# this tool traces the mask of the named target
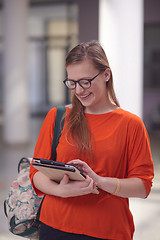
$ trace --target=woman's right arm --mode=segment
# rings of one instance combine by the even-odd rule
[[[93,193],[96,187],[96,185],[93,181],[93,179],[88,176],[87,177],[85,180],[86,181],[70,181],[68,176],[66,175],[64,175],[64,176],[60,183],[58,183],[49,179],[49,178],[39,171],[35,173],[33,177],[33,183],[35,187],[37,189],[45,194],[52,195],[65,198],[79,196],[88,194]]]
[[[95,185],[90,177],[88,177],[83,181],[69,181],[68,175],[64,175],[64,176],[60,183],[57,183],[51,180],[46,176],[39,171],[37,171],[31,164],[30,171],[30,179],[35,191],[38,195],[47,194],[62,197],[70,197],[83,195],[87,194],[92,193],[95,187]],[[47,115],[44,121],[40,131],[38,139],[36,144],[34,153],[34,157],[49,159],[51,159],[51,153],[53,136],[55,120],[56,116],[56,108],[53,108]]]
[[[49,179],[49,178],[39,171],[38,171],[34,174],[33,179],[33,183],[34,187],[40,191],[45,194],[54,195],[58,196],[57,194],[57,190],[58,184],[55,182]]]

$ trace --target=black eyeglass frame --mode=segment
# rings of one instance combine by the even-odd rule
[[[88,79],[81,79],[76,81],[74,80],[70,80],[66,79],[62,82],[66,85],[65,86],[72,90],[76,88],[77,84],[78,83],[83,89],[87,89],[91,87],[91,83],[96,77],[102,73],[102,71],[100,72],[93,77],[94,78]],[[87,87],[82,86],[80,82],[85,80],[88,81],[90,85]],[[75,84],[74,85],[73,87],[68,87],[66,83],[68,81],[69,81]]]

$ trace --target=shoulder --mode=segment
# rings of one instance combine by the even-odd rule
[[[142,125],[141,124],[143,125],[143,122],[141,118],[137,115],[123,109],[119,109],[119,113],[118,111],[119,116],[120,116],[129,123],[132,124],[138,124]]]
[[[134,135],[143,135],[148,137],[148,134],[145,126],[141,118],[135,114],[132,113],[125,110],[121,109],[121,113],[123,117],[123,125],[125,125],[127,129],[128,134],[133,136]]]
[[[47,119],[53,119],[53,120],[56,118],[57,110],[58,105],[57,107],[53,107],[53,108],[49,110],[46,116]],[[66,108],[66,111],[70,111],[71,107],[72,107],[71,104],[69,105],[61,106],[64,107]]]
[[[57,108],[56,107],[52,107],[54,108],[50,109],[46,115],[45,120],[48,120],[55,119],[57,111]]]

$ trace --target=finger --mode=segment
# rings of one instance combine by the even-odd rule
[[[94,182],[94,188],[97,188],[97,184],[98,183]]]
[[[92,186],[91,185],[91,190],[93,194],[99,194],[99,191],[97,186],[94,186],[94,182]]]
[[[70,164],[83,164],[84,162],[79,159],[75,159],[68,162]]]
[[[85,181],[89,183],[90,183],[92,179],[87,175],[86,174],[86,178]]]
[[[87,175],[85,182],[84,187],[92,190],[93,188],[93,183],[94,185],[93,179],[92,179],[88,176]]]
[[[97,187],[93,189],[93,193],[95,194],[99,194],[99,191]]]
[[[69,161],[68,164],[74,165],[75,167],[81,171],[82,171],[84,165],[81,163],[79,163],[80,160],[71,160],[73,161]],[[79,162],[77,162],[77,161],[78,161]]]
[[[95,194],[99,194],[98,187],[97,189],[97,185],[93,180],[93,179],[88,176],[87,177],[89,181],[89,184],[87,188],[90,189],[88,190]]]
[[[65,174],[62,179],[60,183],[64,184],[68,184],[69,180],[69,179],[68,175]]]
[[[94,182],[92,178],[91,180],[91,178],[87,176],[87,177],[86,181],[83,181],[81,186],[80,187],[81,190],[80,190],[79,194],[82,195],[86,195],[91,193],[98,194],[99,194],[99,191],[98,190],[94,188]]]
[[[83,189],[83,188],[87,188],[92,180],[92,179],[87,176],[87,178],[83,181],[74,181],[70,183],[73,185],[77,185],[77,187],[79,187]]]

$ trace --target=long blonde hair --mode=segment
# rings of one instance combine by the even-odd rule
[[[92,135],[88,126],[84,111],[85,109],[84,107],[74,94],[72,97],[72,107],[67,117],[67,123],[66,128],[67,132],[70,131],[73,140],[77,148],[78,148],[80,152],[84,153],[86,151],[90,154],[92,153],[91,144]],[[79,63],[87,59],[91,60],[94,66],[99,72],[103,72],[106,68],[110,68],[109,65],[108,60],[105,53],[103,49],[98,41],[92,41],[90,42],[86,42],[79,44],[71,50],[68,54],[66,58],[66,63],[65,65],[66,67],[73,64]],[[115,94],[113,87],[113,82],[112,71],[111,74],[110,81],[106,82],[106,88],[108,92],[109,98],[118,106],[120,106]]]

